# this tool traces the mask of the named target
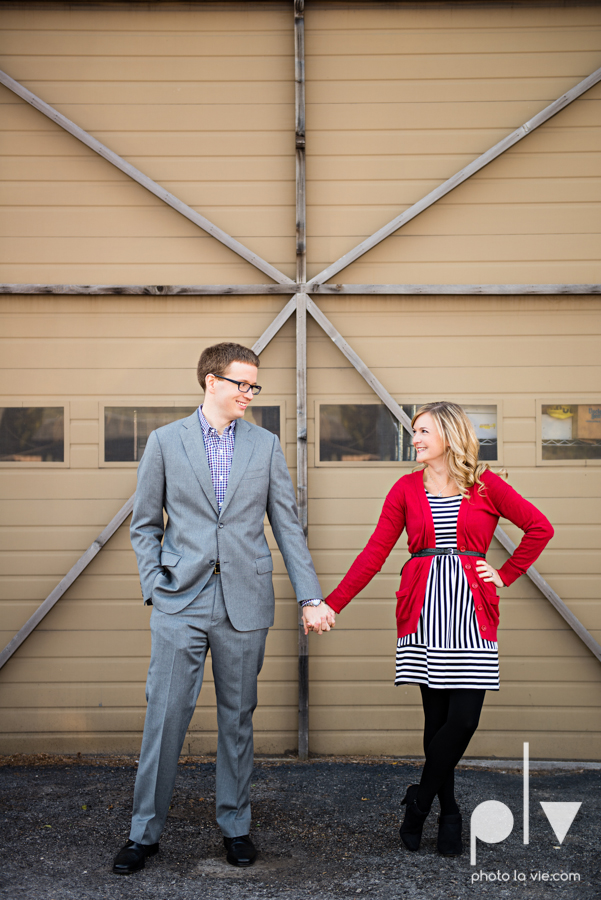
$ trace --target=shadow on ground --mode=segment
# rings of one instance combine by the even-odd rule
[[[400,800],[419,770],[405,762],[318,760],[302,763],[291,759],[257,762],[253,783],[253,836],[261,855],[252,870],[237,870],[226,863],[221,836],[214,820],[215,763],[191,758],[182,762],[159,855],[150,860],[143,871],[127,878],[111,875],[111,859],[127,838],[135,772],[134,760],[37,760],[35,765],[6,757],[0,771],[1,897],[16,900],[206,900],[341,898],[367,896],[384,900],[461,900],[474,897],[585,900],[601,897],[599,842],[601,819],[601,772],[593,770],[530,774],[530,844],[522,843],[522,778],[519,772],[462,768],[457,773],[457,795],[464,814],[464,856],[447,860],[436,853],[436,808],[429,817],[419,853],[411,854],[401,846],[398,835]],[[495,799],[509,806],[515,818],[514,831],[501,844],[478,843],[476,867],[469,864],[469,816],[478,803]],[[538,801],[582,801],[582,806],[562,844],[557,839]]]

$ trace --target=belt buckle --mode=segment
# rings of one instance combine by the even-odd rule
[[[220,564],[219,560],[217,560],[213,572],[213,574],[221,574],[220,569]]]
[[[451,547],[447,548],[444,548],[445,555],[456,555],[456,549]]]

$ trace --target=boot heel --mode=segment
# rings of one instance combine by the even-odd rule
[[[444,856],[452,857],[461,855],[463,851],[462,834],[462,819],[461,814],[452,814],[450,815],[440,815],[438,822],[439,822],[437,844],[438,852]]]
[[[400,836],[403,843],[407,849],[413,852],[417,851],[420,845],[423,828],[428,812],[422,812],[418,807],[415,799],[418,789],[418,785],[411,785],[407,790],[405,797],[401,802],[406,808],[404,819],[400,829]]]

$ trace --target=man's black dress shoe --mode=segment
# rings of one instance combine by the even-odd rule
[[[113,873],[123,875],[129,875],[144,868],[146,858],[155,855],[159,849],[159,843],[147,845],[128,840],[126,844],[119,852],[115,858],[113,866]]]
[[[249,867],[255,862],[257,855],[257,851],[249,835],[245,835],[232,838],[224,837],[224,843],[227,853],[227,860],[230,864],[241,867]]]

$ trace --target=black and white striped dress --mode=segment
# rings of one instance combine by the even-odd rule
[[[460,558],[454,555],[433,557],[427,584],[424,603],[416,632],[397,640],[395,684],[417,683],[440,689],[463,688],[499,689],[498,642],[483,640],[479,632],[472,595]],[[457,547],[457,519],[462,496],[438,497],[426,492],[433,518],[437,547]]]

